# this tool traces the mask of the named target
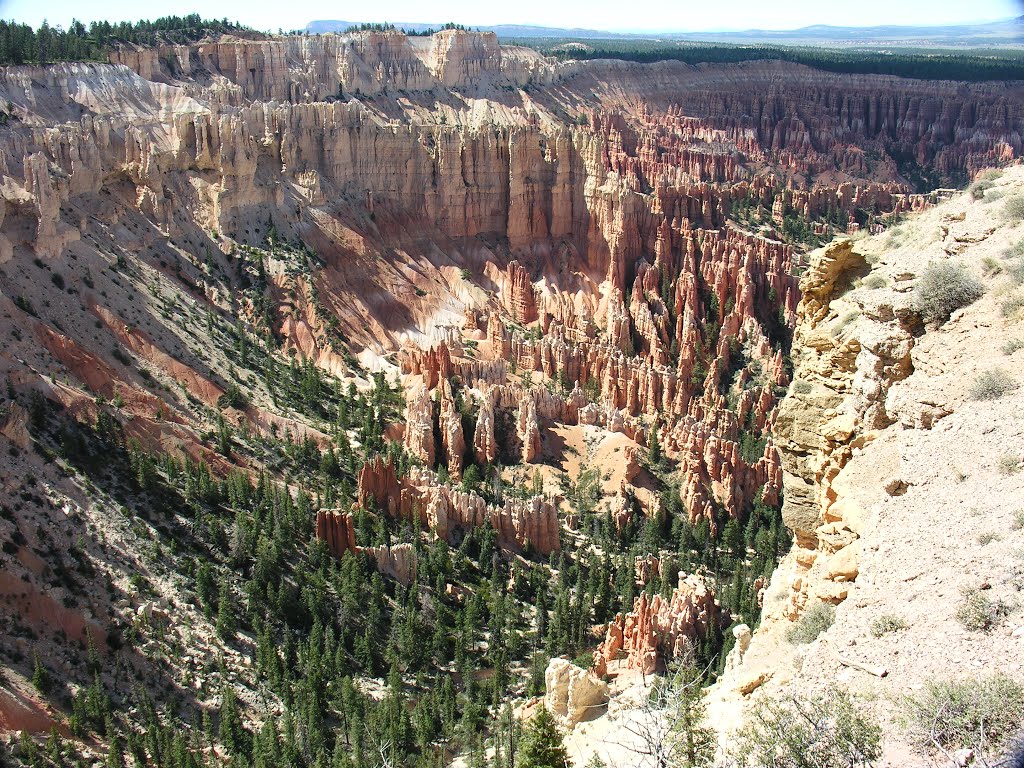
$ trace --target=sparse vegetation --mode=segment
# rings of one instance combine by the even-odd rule
[[[1024,339],[1017,338],[1007,341],[1002,347],[1002,354],[1009,356],[1022,349],[1024,349]]]
[[[974,400],[980,400],[985,401],[998,399],[1017,389],[1020,385],[1008,372],[1000,368],[995,368],[983,372],[977,377],[969,392],[969,399]]]
[[[969,191],[972,197],[976,200],[981,200],[986,196],[986,192],[994,186],[994,182],[992,180],[985,178],[980,178],[969,187]]]
[[[1002,302],[1000,306],[1000,312],[1003,317],[1010,317],[1020,311],[1024,306],[1024,295],[1020,294],[1014,294]]]
[[[982,270],[984,275],[988,277],[993,277],[999,274],[1003,271],[1003,266],[998,260],[990,256],[985,256],[982,261]]]
[[[997,464],[1000,474],[1005,475],[1012,475],[1018,473],[1021,468],[1020,456],[1012,454],[1007,454],[1000,457]]]
[[[1003,214],[1005,219],[1011,222],[1021,221],[1024,217],[1024,195],[1017,195],[1007,197],[1004,205]]]
[[[1024,686],[1001,672],[990,676],[959,680],[929,681],[922,692],[905,698],[903,704],[907,718],[908,734],[921,752],[940,751],[948,757],[952,751],[964,748],[972,749],[979,764],[990,765],[989,761],[999,756],[1016,734],[1021,725],[1021,714],[1024,710]]]
[[[846,690],[834,688],[821,695],[806,699],[791,697],[780,699],[761,699],[755,706],[746,726],[738,733],[735,757],[738,765],[744,768],[858,768],[872,765],[881,755],[881,727],[854,700]]]
[[[787,629],[786,636],[787,641],[794,644],[806,644],[814,641],[820,635],[832,626],[835,618],[835,608],[827,603],[819,602],[811,606],[798,621]]]
[[[976,632],[987,632],[994,628],[999,619],[1008,613],[1008,607],[1000,601],[989,598],[984,592],[974,589],[964,591],[963,600],[957,609],[955,615],[957,619],[966,629]]]
[[[916,302],[918,309],[925,320],[943,322],[948,319],[954,311],[974,302],[984,294],[984,287],[962,266],[946,262],[930,264],[920,278],[916,287]]]
[[[900,616],[893,614],[885,614],[872,620],[871,629],[871,633],[874,637],[879,638],[887,634],[905,630],[909,628],[909,624]]]
[[[882,289],[888,285],[888,280],[882,275],[878,273],[873,273],[863,280],[862,286],[870,290]]]

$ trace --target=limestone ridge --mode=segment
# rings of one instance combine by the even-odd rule
[[[840,240],[814,256],[800,283],[801,295],[794,338],[794,382],[781,404],[773,430],[782,465],[784,494],[783,519],[795,536],[797,575],[793,578],[788,614],[794,618],[812,597],[834,602],[844,599],[858,572],[858,540],[865,514],[852,499],[839,497],[831,484],[855,451],[864,447],[877,433],[897,420],[886,409],[886,397],[892,385],[913,373],[914,330],[921,329],[921,321],[905,295],[896,294],[897,300],[863,309],[866,317],[856,322],[861,308],[840,299],[855,281],[870,269],[852,240]]]

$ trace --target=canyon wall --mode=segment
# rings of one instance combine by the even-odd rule
[[[282,345],[339,376],[360,376],[359,363],[401,373],[407,395],[401,442],[425,468],[415,512],[424,526],[455,527],[489,521],[507,543],[557,550],[557,516],[543,500],[488,503],[430,479],[439,465],[456,481],[472,462],[543,462],[554,425],[598,426],[649,446],[653,436],[683,471],[680,501],[690,522],[742,519],[757,496],[774,505],[785,481],[771,437],[779,396],[791,382],[790,334],[801,295],[794,273],[802,267],[791,229],[799,221],[818,233],[872,228],[937,199],[914,192],[903,174],[916,168],[952,180],[1019,154],[1024,111],[1012,84],[963,84],[829,73],[777,62],[712,65],[552,62],[526,50],[500,47],[493,35],[452,30],[420,39],[393,32],[220,41],[113,52],[110,63],[5,68],[0,75],[0,101],[10,101],[14,118],[2,130],[0,260],[35,259],[61,267],[69,258],[141,260],[146,269],[177,274],[199,306],[248,311],[231,292],[214,288],[201,263],[269,242],[292,249],[273,266],[263,318]],[[200,361],[164,366],[189,395],[207,401],[222,388]],[[99,360],[110,362],[110,350],[72,330],[67,333]],[[382,509],[412,510],[399,491],[377,500]],[[13,272],[5,291],[25,296],[31,287]],[[169,404],[177,419],[197,422],[184,403]],[[256,428],[280,428],[260,415]]]

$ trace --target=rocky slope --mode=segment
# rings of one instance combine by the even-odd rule
[[[829,303],[861,261],[839,244],[800,281],[806,245],[837,233],[876,231],[941,199],[931,186],[957,183],[1021,153],[1022,102],[1014,84],[970,85],[833,74],[777,63],[706,66],[550,62],[527,50],[498,46],[494,35],[451,31],[420,39],[389,32],[216,42],[114,51],[111,62],[0,70],[0,98],[14,117],[0,128],[0,371],[6,380],[1,431],[11,460],[3,480],[4,592],[11,607],[0,655],[12,675],[0,698],[0,727],[42,732],[89,682],[89,646],[109,644],[102,684],[127,711],[132,675],[158,678],[176,698],[161,723],[201,718],[237,695],[253,732],[272,719],[257,711],[258,696],[271,696],[275,716],[295,705],[270,637],[325,644],[373,702],[397,648],[433,646],[434,667],[396,666],[390,687],[423,702],[457,678],[459,697],[481,696],[459,665],[476,658],[504,689],[486,704],[524,693],[529,658],[500,658],[507,604],[492,602],[505,591],[516,600],[511,625],[553,654],[594,650],[609,673],[650,672],[686,646],[712,654],[730,620],[722,586],[691,572],[719,561],[717,539],[749,529],[753,559],[732,539],[730,601],[750,614],[783,539],[777,506],[798,544],[771,589],[794,619],[815,599],[847,600],[865,553],[865,513],[837,496],[851,455],[865,447],[864,431],[939,420],[944,405],[888,404],[911,375],[912,327],[902,304],[871,305],[884,334],[832,337]],[[28,688],[35,654],[69,687],[47,701]],[[475,743],[447,726],[416,747],[448,758]],[[397,630],[466,614],[449,636],[412,643]],[[218,609],[234,595],[247,600],[239,636],[225,631]],[[282,668],[295,671],[327,652],[284,644]],[[213,564],[222,592],[201,589],[193,561]],[[352,583],[396,625],[344,599]],[[555,674],[567,720],[577,672]],[[951,233],[953,250],[979,234]],[[324,718],[341,718],[339,691]],[[98,725],[89,750],[107,747]],[[824,434],[815,414],[832,409]],[[117,649],[126,633],[138,649]],[[266,625],[257,606],[274,605]]]
[[[797,539],[766,591],[761,627],[712,693],[711,717],[729,734],[745,708],[760,697],[818,690],[839,683],[854,691],[883,721],[885,765],[932,764],[927,754],[908,745],[903,701],[930,683],[962,679],[980,680],[999,672],[1023,682],[1022,647],[1020,516],[1024,430],[1017,388],[1023,380],[1018,243],[1024,233],[1012,206],[1024,190],[1024,174],[1014,167],[980,201],[964,194],[903,224],[886,235],[836,244],[813,256],[804,278],[795,334],[795,380],[780,408],[773,433],[782,458],[786,499],[782,513]],[[940,325],[923,323],[914,289],[927,267],[939,263],[961,264],[984,283],[985,295]],[[835,622],[808,646],[787,643],[785,630],[815,604],[836,604]],[[966,622],[962,609],[980,589],[995,607],[990,627]],[[1009,383],[1000,397],[979,399],[977,382],[995,368],[1003,371]]]

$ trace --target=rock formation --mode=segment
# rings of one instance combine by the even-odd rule
[[[605,639],[594,654],[593,670],[601,677],[608,672],[608,663],[623,655],[627,669],[637,669],[648,675],[656,670],[659,662],[674,658],[681,658],[692,652],[696,643],[723,620],[724,616],[715,599],[713,591],[700,576],[680,574],[678,584],[668,601],[659,595],[649,598],[646,592],[636,599],[633,610],[625,616],[619,614],[608,626]]]
[[[315,531],[316,538],[325,542],[331,553],[340,558],[346,552],[366,554],[373,560],[379,570],[403,584],[408,585],[415,579],[417,570],[417,560],[415,551],[410,544],[387,545],[362,547],[357,545],[353,517],[351,513],[338,510],[321,509],[317,513]]]
[[[856,579],[860,530],[865,515],[852,500],[838,498],[831,485],[854,452],[873,438],[873,432],[896,421],[887,411],[886,396],[891,386],[912,373],[913,327],[920,323],[908,297],[900,304],[869,307],[870,320],[847,327],[841,321],[865,310],[841,299],[867,265],[853,242],[841,239],[816,255],[800,283],[803,297],[797,310],[798,322],[794,339],[794,382],[777,415],[774,432],[781,459],[785,499],[782,510],[785,523],[794,532],[801,575],[794,577],[788,612],[795,617],[813,596],[837,603],[849,593],[845,585]],[[825,562],[824,580],[813,587],[810,573],[816,562]]]
[[[553,658],[549,663],[545,673],[545,685],[544,706],[565,726],[571,728],[577,723],[593,715],[609,701],[609,686],[592,672],[581,668],[563,658]]]
[[[468,492],[439,482],[436,474],[418,467],[399,481],[392,463],[378,457],[363,466],[359,474],[358,500],[364,505],[372,499],[375,508],[393,518],[416,521],[421,527],[447,539],[460,532],[487,524],[494,529],[502,546],[520,549],[529,547],[545,555],[560,549],[560,528],[555,500],[539,496],[527,499],[509,497],[501,504],[490,504],[476,492]]]

